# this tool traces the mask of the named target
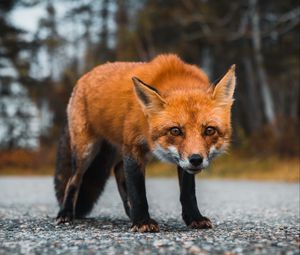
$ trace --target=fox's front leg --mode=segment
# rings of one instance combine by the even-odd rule
[[[148,210],[148,204],[146,196],[145,181],[145,170],[144,165],[137,160],[132,156],[124,155],[123,159],[124,165],[125,176],[129,202],[130,210],[130,216],[132,223],[131,231],[136,232],[159,232],[159,227],[157,223],[152,219],[150,217]]]
[[[186,171],[179,167],[178,168],[178,173],[180,188],[180,200],[182,207],[182,215],[184,222],[185,220],[186,225],[192,228],[200,228],[198,229],[212,228],[212,224],[210,220],[206,217],[202,216],[198,208],[195,192],[195,175],[187,173]]]

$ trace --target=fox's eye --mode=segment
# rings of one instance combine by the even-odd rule
[[[182,131],[177,127],[174,127],[170,129],[170,131],[171,135],[176,136],[182,135]]]
[[[207,136],[211,136],[215,134],[216,130],[214,127],[209,126],[208,128],[207,126],[204,132],[204,135]]]

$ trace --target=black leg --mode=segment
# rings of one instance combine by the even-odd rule
[[[178,174],[180,189],[180,200],[182,207],[182,216],[187,226],[189,226],[193,228],[209,228],[213,227],[209,219],[201,215],[201,214],[198,208],[197,201],[195,193],[195,175],[191,174],[188,173],[179,167],[178,168]]]
[[[124,171],[123,162],[121,161],[114,167],[114,171],[115,177],[117,184],[118,189],[122,200],[125,211],[128,217],[130,218],[130,207],[128,199],[128,194],[126,184],[125,175]]]
[[[152,219],[150,218],[148,210],[148,205],[146,196],[145,183],[144,169],[139,162],[132,157],[128,156],[124,156],[124,167],[126,183],[130,207],[130,217],[133,224],[131,230],[135,232],[158,232],[159,230],[158,224]]]
[[[79,191],[81,187],[82,179],[86,169],[87,161],[88,157],[79,159],[76,153],[73,153],[72,158],[72,175],[69,179],[66,188],[64,196],[64,199],[59,212],[56,218],[56,223],[58,224],[72,222],[75,216],[75,209]]]
[[[57,224],[66,223],[72,223],[72,222],[74,218],[74,205],[77,198],[79,189],[80,187],[81,179],[80,175],[76,172],[77,163],[77,159],[75,155],[75,153],[73,153],[72,158],[72,171],[73,173],[69,179],[65,189],[64,198],[63,202],[56,218],[56,222]]]
[[[74,201],[76,198],[78,191],[78,187],[72,184],[68,185],[67,185],[64,202],[63,203],[61,208],[57,216],[56,221],[57,224],[65,223],[69,222],[70,224],[73,220],[74,216],[74,206],[73,208]]]

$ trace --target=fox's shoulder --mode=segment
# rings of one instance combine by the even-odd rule
[[[147,66],[140,66],[135,69],[137,77],[144,82],[150,85],[159,90],[162,94],[166,94],[169,91],[180,89],[186,90],[189,88],[207,88],[210,84],[209,78],[202,69],[195,65],[189,64],[185,62],[175,54],[161,54],[156,57],[151,61],[147,63]]]

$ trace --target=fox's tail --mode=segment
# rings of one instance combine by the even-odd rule
[[[75,209],[75,217],[78,218],[82,217],[89,213],[92,209],[94,204],[97,200],[104,188],[106,182],[110,174],[110,171],[113,165],[115,156],[115,150],[113,146],[107,142],[103,140],[99,152],[94,159],[85,173],[81,184]],[[56,168],[54,180],[56,197],[61,207],[64,199],[64,194],[68,181],[72,174],[72,153],[70,145],[70,139],[68,125],[66,125],[61,135],[58,147],[56,164]]]
[[[70,177],[71,177],[72,171],[72,160],[70,144],[70,138],[68,130],[68,125],[65,125],[60,136],[60,138],[57,151],[56,160],[56,167],[55,171],[54,182],[56,197],[58,201],[60,206],[62,205],[64,197],[65,188]]]

